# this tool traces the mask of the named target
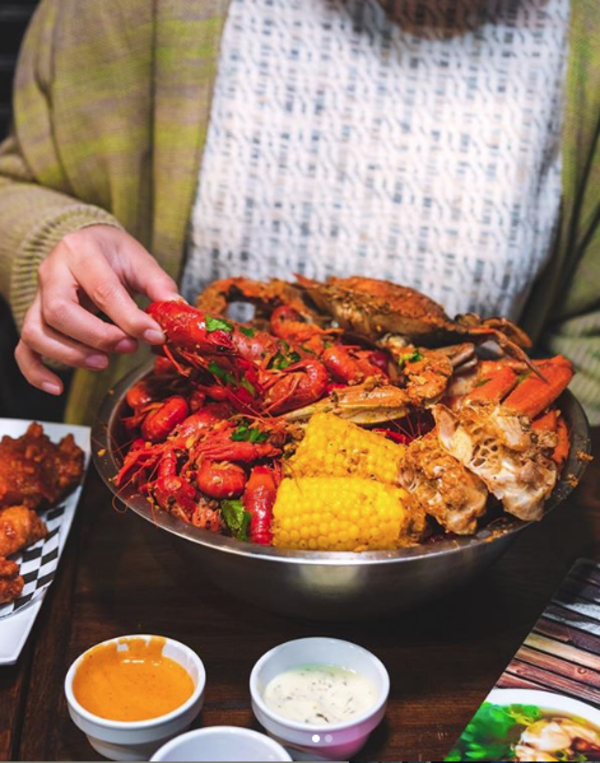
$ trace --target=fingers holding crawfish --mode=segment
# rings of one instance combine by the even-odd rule
[[[174,355],[188,361],[192,357],[196,357],[200,363],[201,353],[209,355],[233,354],[234,348],[229,330],[218,323],[211,323],[210,316],[181,301],[152,302],[147,309],[148,314],[157,321],[165,333],[168,347]]]

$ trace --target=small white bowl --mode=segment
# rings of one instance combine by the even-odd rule
[[[291,757],[281,745],[259,732],[239,727],[223,726],[215,726],[191,731],[172,740],[159,749],[151,759],[153,761],[184,761],[192,763],[206,761],[211,761],[215,763],[235,761],[251,762],[262,761],[292,761]]]
[[[347,760],[353,756],[363,747],[372,731],[384,718],[390,685],[388,672],[380,660],[364,648],[346,641],[331,638],[311,637],[288,642],[274,648],[261,657],[254,667],[250,677],[250,689],[253,712],[258,720],[271,736],[283,744],[295,760]],[[371,709],[343,723],[321,725],[300,723],[285,718],[267,706],[263,699],[264,691],[271,680],[285,671],[308,664],[330,664],[356,671],[371,681],[377,691],[377,700]]]
[[[144,721],[115,721],[100,717],[88,711],[77,701],[73,691],[73,681],[76,672],[88,650],[79,657],[71,666],[65,678],[65,693],[67,698],[69,713],[73,721],[86,735],[92,747],[103,756],[112,760],[127,761],[148,760],[153,753],[166,742],[187,729],[200,711],[203,705],[206,676],[204,665],[196,653],[182,643],[166,638],[163,654],[177,662],[190,674],[195,686],[192,696],[178,708],[164,715]],[[133,639],[151,639],[150,635],[128,635],[108,640],[96,646]]]

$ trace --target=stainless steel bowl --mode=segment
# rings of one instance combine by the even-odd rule
[[[117,498],[144,519],[164,529],[176,544],[177,550],[216,584],[229,592],[250,602],[284,614],[323,620],[357,619],[399,611],[449,591],[475,576],[500,556],[526,524],[513,518],[505,518],[470,537],[439,540],[433,543],[396,551],[352,553],[341,552],[287,551],[242,542],[191,526],[166,513],[153,511],[144,497],[129,488],[119,490]],[[120,423],[127,389],[151,371],[147,366],[129,373],[106,396],[92,431],[94,463],[108,487],[115,493],[114,478],[121,464],[120,445],[123,441]],[[558,401],[571,432],[571,449],[563,476],[547,503],[547,511],[551,510],[573,490],[573,477],[580,478],[585,468],[585,462],[575,456],[579,452],[591,452],[587,419],[577,399],[567,390]]]

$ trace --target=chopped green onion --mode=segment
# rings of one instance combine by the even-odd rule
[[[235,384],[235,377],[230,373],[213,361],[208,362],[208,371],[223,381],[231,384]]]
[[[212,317],[207,314],[205,318],[206,331],[210,333],[219,330],[230,332],[233,330],[233,325],[221,318],[216,317]]]

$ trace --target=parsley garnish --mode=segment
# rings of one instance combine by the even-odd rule
[[[206,330],[210,333],[219,330],[230,332],[233,330],[233,325],[221,318],[216,317],[212,317],[207,314],[205,316],[205,322]]]
[[[240,385],[250,393],[251,395],[256,396],[256,389],[253,384],[246,379],[247,378],[242,378],[241,382],[240,380]]]
[[[254,329],[249,327],[239,326],[239,329],[241,333],[248,337],[254,337],[255,333]]]
[[[232,433],[230,439],[233,441],[241,441],[255,443],[261,443],[267,441],[269,436],[267,432],[261,432],[257,427],[250,427],[246,421],[242,421],[236,429]]]
[[[446,757],[445,761],[504,761],[514,759],[514,747],[525,729],[542,718],[542,711],[535,705],[515,705],[502,706],[484,702],[467,726],[454,748]]]
[[[299,362],[301,359],[300,355],[297,352],[293,351],[286,355],[282,354],[284,353],[279,352],[275,355],[271,364],[271,367],[277,370],[284,370],[293,364]]]
[[[424,359],[424,355],[417,350],[416,350],[411,353],[407,353],[400,356],[400,358],[403,362],[410,363],[416,362],[420,361]]]
[[[474,387],[476,388],[484,386],[487,383],[492,380],[489,378],[483,378],[475,383]]]
[[[235,384],[235,377],[230,373],[213,361],[210,361],[207,367],[209,372],[223,381],[231,384]]]
[[[236,499],[226,500],[221,502],[221,511],[226,524],[232,533],[238,540],[248,541],[248,529],[252,515],[246,511],[241,500]]]

